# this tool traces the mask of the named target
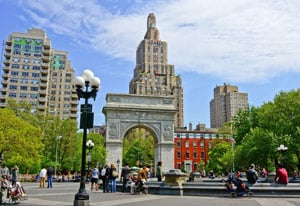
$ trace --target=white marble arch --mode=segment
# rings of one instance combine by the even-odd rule
[[[130,94],[106,94],[106,103],[102,111],[104,113],[106,121],[106,148],[108,153],[107,156],[107,162],[116,164],[117,160],[120,159],[120,165],[122,165],[122,160],[123,140],[125,135],[130,129],[138,127],[145,128],[152,133],[155,139],[154,163],[156,167],[158,161],[162,161],[162,171],[166,172],[174,168],[174,144],[173,140],[174,126],[174,117],[177,111],[173,103],[174,99],[172,96],[166,96],[164,97],[158,96],[136,95]]]

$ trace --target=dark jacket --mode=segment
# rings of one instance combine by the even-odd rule
[[[130,179],[130,170],[128,166],[124,166],[126,167],[123,167],[121,172],[121,176],[123,179],[128,180]]]
[[[54,175],[54,169],[51,167],[50,166],[47,170],[47,176],[50,177]]]

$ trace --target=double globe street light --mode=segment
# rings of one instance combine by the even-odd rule
[[[94,73],[90,70],[87,69],[82,72],[81,76],[76,77],[76,90],[79,101],[82,97],[85,101],[84,104],[81,104],[81,110],[80,108],[81,113],[80,118],[80,129],[83,129],[82,153],[81,173],[80,180],[80,186],[79,190],[75,195],[74,206],[84,206],[89,205],[89,195],[86,191],[85,186],[85,179],[86,157],[86,152],[87,130],[89,128],[93,128],[93,124],[94,114],[92,111],[92,104],[88,104],[88,99],[91,98],[95,99],[100,86],[100,79],[94,76]]]
[[[281,156],[283,166],[285,166],[285,162],[286,164],[285,159],[284,153],[288,150],[288,147],[284,146],[286,145],[281,144],[280,145],[277,149],[281,154],[282,158]]]
[[[86,144],[87,148],[89,152],[88,153],[88,168],[86,178],[87,181],[89,181],[88,176],[89,171],[90,173],[91,165],[91,158],[92,160],[91,150],[94,146],[94,144],[92,140],[88,140]]]

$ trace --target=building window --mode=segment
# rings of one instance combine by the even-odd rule
[[[181,164],[179,163],[177,163],[177,168],[180,169],[181,169]]]
[[[32,69],[35,70],[40,70],[40,66],[32,66]]]
[[[39,80],[34,79],[34,80],[31,81],[32,84],[39,84]]]
[[[23,90],[27,90],[27,86],[21,86],[20,89]]]
[[[13,76],[17,76],[18,74],[19,73],[15,71],[11,71],[11,75]]]
[[[197,142],[195,140],[193,143],[193,147],[196,148],[197,146]]]
[[[14,44],[14,47],[13,48],[17,50],[21,49],[21,44]]]
[[[21,67],[25,70],[28,70],[30,67],[27,65],[23,65],[23,67]]]
[[[20,98],[26,98],[27,97],[26,93],[20,93]]]
[[[38,73],[32,73],[32,77],[39,77],[41,75]]]
[[[17,83],[18,81],[18,79],[13,78],[9,80],[11,81],[9,82],[13,82]]]
[[[22,78],[21,83],[28,83],[28,79],[23,79]]]
[[[204,148],[204,142],[201,141],[200,143],[200,147],[203,148]]]
[[[41,57],[41,54],[39,53],[34,53],[34,56],[37,57]]]
[[[40,64],[41,61],[36,59],[32,61],[34,62],[32,63],[39,64]]]
[[[30,98],[35,99],[37,98],[37,94],[30,94]]]
[[[16,93],[9,93],[9,97],[16,97]]]
[[[201,159],[205,159],[205,153],[203,152],[201,152]]]
[[[209,142],[209,149],[213,148],[212,147],[212,142]]]
[[[188,148],[189,148],[189,141],[186,141],[185,143],[185,147]]]
[[[26,44],[25,46],[24,44],[24,49],[28,51],[31,50],[31,45]]]
[[[176,147],[179,148],[181,147],[181,142],[180,141],[176,141]]]
[[[38,91],[38,87],[31,87],[31,91]]]
[[[28,59],[24,59],[23,62],[26,63],[30,63],[30,60]]]
[[[22,72],[22,76],[29,76],[29,72]]]
[[[181,153],[179,152],[177,152],[177,157],[178,159],[181,158]]]
[[[186,159],[189,159],[190,158],[190,154],[189,151],[186,151]]]
[[[12,64],[12,66],[10,67],[17,69],[21,66],[18,64]]]
[[[194,151],[193,154],[193,158],[197,158],[197,151]]]
[[[9,89],[13,90],[17,90],[17,86],[15,85],[11,85],[10,84]]]
[[[20,51],[16,50],[14,50],[13,54],[16,55],[20,55],[22,53]]]

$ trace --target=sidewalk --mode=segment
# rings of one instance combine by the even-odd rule
[[[288,206],[295,206],[300,205],[300,201],[299,198],[278,198],[274,197],[270,198],[249,198],[245,197],[241,198],[237,198],[223,197],[211,197],[189,196],[179,197],[181,196],[177,196],[143,195],[131,195],[128,193],[104,193],[102,191],[90,191],[90,185],[86,183],[86,189],[89,194],[90,200],[90,206],[116,206],[114,205],[123,206],[158,206],[162,205],[167,206],[180,206],[187,205],[191,206],[208,205],[215,205],[230,206],[234,205],[245,206],[279,206],[283,205]],[[23,201],[18,205],[23,206],[73,206],[74,197],[79,188],[79,183],[67,182],[69,183],[54,183],[52,189],[40,189],[38,183],[22,183],[28,196],[28,200]]]

